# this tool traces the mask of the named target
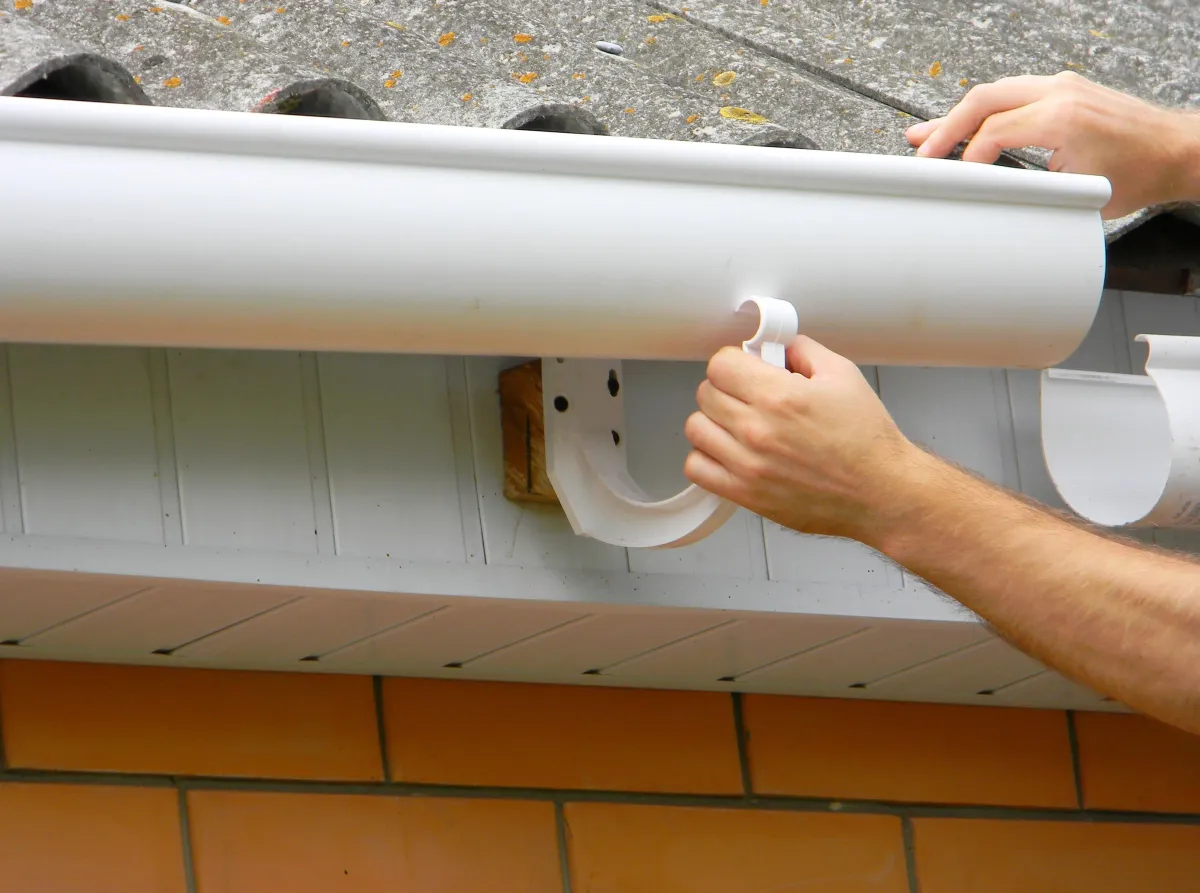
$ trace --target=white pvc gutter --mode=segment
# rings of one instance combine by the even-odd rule
[[[746,298],[764,295],[793,305],[801,330],[860,363],[1047,368],[1071,354],[1089,328],[1102,290],[1105,250],[1099,211],[1110,195],[1105,179],[934,160],[692,143],[5,98],[0,104],[0,274],[0,341],[513,355],[571,358],[706,359],[719,347],[750,339],[759,320],[737,312]]]

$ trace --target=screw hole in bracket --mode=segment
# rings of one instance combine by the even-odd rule
[[[616,430],[612,430],[611,433],[614,445],[619,446],[621,441],[620,434]]]
[[[609,392],[612,397],[616,397],[619,393],[620,389],[620,384],[616,374],[615,370],[610,369],[607,381],[607,387]]]
[[[566,412],[569,407],[569,403],[566,397],[559,395],[554,398],[553,403],[555,410],[561,413]]]

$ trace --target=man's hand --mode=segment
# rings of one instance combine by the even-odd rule
[[[1035,146],[1052,150],[1051,170],[1105,176],[1113,186],[1112,198],[1102,215],[1110,220],[1148,206],[1169,202],[1200,200],[1200,116],[1161,108],[1095,84],[1070,71],[1053,76],[1025,76],[1008,78],[974,87],[945,117],[912,126],[906,134],[920,156],[945,157],[963,140],[970,140],[962,159],[992,164],[1003,150]]]
[[[686,460],[685,473],[692,482],[790,528],[804,532],[856,538],[871,543],[886,533],[887,524],[901,504],[895,485],[914,475],[928,457],[905,439],[855,364],[802,335],[789,346],[787,355],[790,372],[765,363],[737,349],[728,347],[713,357],[697,395],[699,410],[686,421],[685,432],[695,449]]]

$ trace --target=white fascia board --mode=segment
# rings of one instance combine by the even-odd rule
[[[1137,340],[1147,343],[1149,351],[1144,376],[1051,369],[1043,372],[1041,383],[1041,415],[1043,452],[1052,481],[1066,504],[1083,518],[1102,526],[1171,527],[1200,527],[1200,461],[1200,337],[1139,334]]]
[[[767,295],[795,305],[802,330],[859,363],[1047,367],[1069,355],[1088,330],[1101,294],[1106,251],[1099,211],[1110,195],[1102,178],[1009,169],[944,160],[10,98],[0,98],[0,167],[9,173],[0,189],[0,341],[511,355],[589,358],[701,359],[749,337],[755,326],[736,310],[749,295]]]

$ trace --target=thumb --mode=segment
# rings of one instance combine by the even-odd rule
[[[848,360],[805,335],[800,335],[789,344],[786,353],[788,370],[808,378],[820,377],[836,372],[848,364]]]

